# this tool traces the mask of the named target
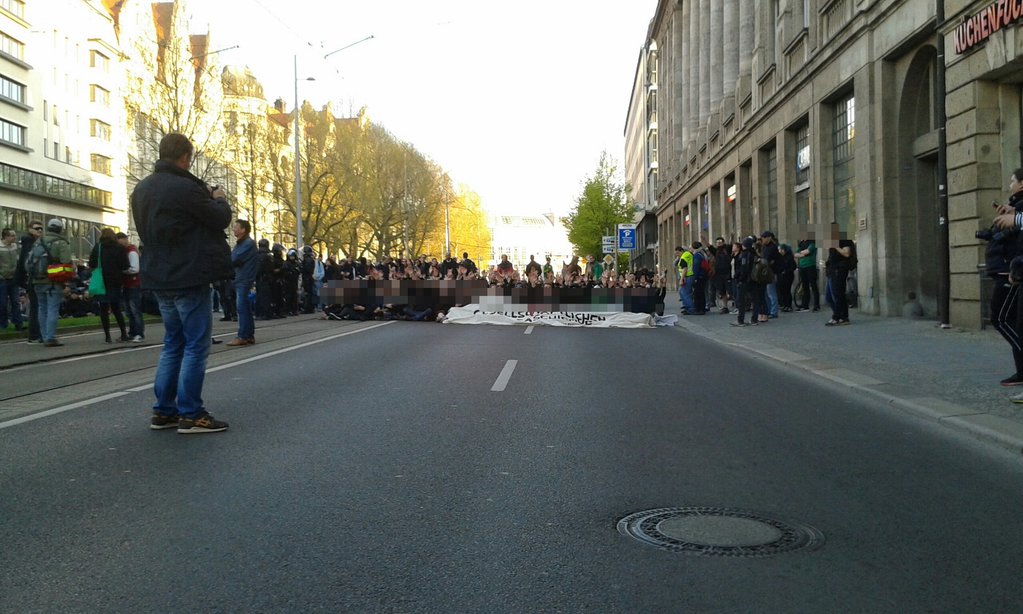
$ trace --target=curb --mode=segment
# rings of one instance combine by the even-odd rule
[[[718,334],[699,325],[680,318],[677,328],[682,332],[689,332],[724,346],[770,358],[778,363],[791,367],[797,367],[803,372],[842,386],[853,392],[869,394],[889,406],[944,427],[965,433],[988,444],[993,444],[1017,454],[1023,455],[1023,424],[1001,417],[981,412],[932,397],[902,398],[869,387],[882,383],[869,376],[848,369],[818,368],[809,363],[807,357],[786,350],[763,344],[756,347],[741,345],[721,339]]]

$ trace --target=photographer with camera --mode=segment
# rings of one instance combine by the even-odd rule
[[[991,321],[993,326],[1011,346],[1015,367],[1015,373],[999,382],[1004,386],[1023,386],[1023,340],[1020,335],[1019,284],[1011,281],[1009,275],[1010,263],[1016,256],[1023,255],[1020,229],[1023,224],[1023,167],[1012,172],[1009,184],[1010,196],[1007,204],[1000,205],[994,203],[998,213],[990,229],[976,232],[976,237],[987,242],[985,256],[987,273],[994,281],[991,303]]]

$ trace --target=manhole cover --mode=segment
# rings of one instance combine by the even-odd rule
[[[755,512],[728,508],[702,507],[679,507],[655,509],[631,514],[618,522],[618,531],[648,544],[668,550],[718,556],[753,557],[766,556],[799,549],[813,549],[823,544],[824,536],[819,530],[809,526],[767,517]]]

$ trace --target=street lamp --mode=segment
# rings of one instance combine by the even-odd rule
[[[297,54],[294,57],[294,92],[295,96],[294,119],[294,147],[295,169],[294,185],[296,204],[296,249],[300,254],[303,246],[303,227],[301,207],[300,153],[300,139],[299,135],[300,127],[300,110],[298,92],[298,87]],[[307,76],[306,81],[312,81],[316,79]]]
[[[294,57],[294,79],[295,85],[294,92],[295,98],[294,141],[295,171],[294,185],[295,183],[296,249],[301,252],[303,245],[303,227],[301,207],[300,155],[300,140],[299,136],[300,124],[300,110],[298,92],[298,84],[299,80],[297,66],[297,53]],[[375,37],[371,35],[325,54],[324,59],[334,54]],[[315,81],[314,77],[306,77],[305,81]]]

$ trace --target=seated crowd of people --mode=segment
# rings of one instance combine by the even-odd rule
[[[623,274],[589,256],[581,263],[577,255],[556,271],[549,256],[543,266],[532,257],[521,272],[502,254],[500,262],[483,272],[464,252],[460,261],[449,254],[440,263],[435,259],[393,259],[385,256],[378,264],[368,264],[365,258],[335,263],[328,259],[327,270],[333,272],[324,280],[419,281],[478,281],[490,288],[624,288],[654,289],[659,303],[658,311],[663,314],[663,299],[666,292],[665,275],[642,269]],[[446,308],[463,305],[456,303],[445,304],[439,308],[426,294],[409,296],[407,303],[388,302],[365,300],[363,304],[355,302],[325,304],[323,318],[341,320],[427,320],[444,321]]]

